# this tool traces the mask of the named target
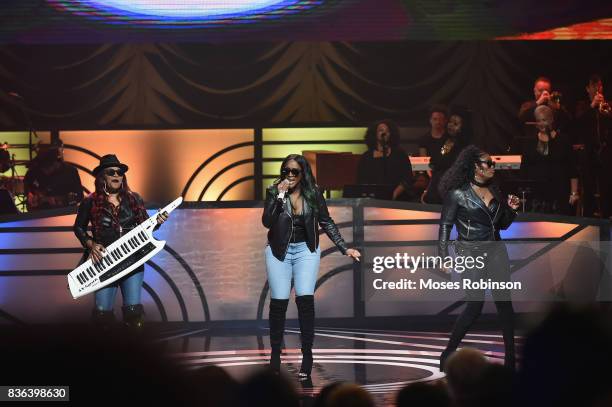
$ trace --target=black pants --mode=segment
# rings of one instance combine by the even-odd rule
[[[509,260],[507,251],[503,242],[457,242],[456,251],[458,256],[470,256],[475,257],[482,256],[486,253],[485,267],[481,269],[475,267],[464,271],[461,277],[473,280],[488,279],[499,282],[510,282]],[[444,352],[445,356],[455,351],[470,328],[481,314],[485,297],[485,290],[466,290],[466,306],[456,321],[447,346]],[[506,365],[514,365],[515,356],[514,337],[514,312],[511,300],[511,290],[491,290],[496,307],[503,334]]]
[[[612,180],[609,178],[612,171],[612,157],[606,157],[605,162],[600,163],[598,158],[593,158],[581,167],[582,196],[583,210],[583,216],[588,217],[593,217],[595,212],[599,212],[600,216],[604,218],[609,218],[612,214]],[[596,199],[596,194],[599,194],[599,200]]]

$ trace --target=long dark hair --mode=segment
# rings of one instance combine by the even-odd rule
[[[479,164],[482,156],[486,154],[484,151],[474,145],[469,145],[462,150],[453,164],[444,174],[441,179],[438,186],[438,191],[441,197],[445,198],[448,193],[452,190],[460,188],[472,181],[475,175],[475,164]]]
[[[279,173],[284,168],[289,161],[293,160],[298,163],[298,164],[302,170],[302,176],[300,182],[300,189],[305,201],[314,212],[318,214],[318,188],[309,163],[304,156],[297,154],[289,154],[282,162]],[[275,180],[270,188],[272,193],[276,196],[278,193],[278,184],[283,180],[282,175]]]
[[[375,150],[377,147],[377,129],[380,124],[385,124],[388,126],[390,133],[389,141],[389,145],[392,149],[398,146],[400,141],[400,133],[398,125],[393,121],[389,119],[384,119],[375,122],[371,124],[368,128],[364,137],[364,141],[368,147],[368,150]]]
[[[472,119],[472,115],[471,111],[465,108],[458,106],[456,106],[451,108],[448,115],[448,119],[450,122],[450,118],[455,115],[460,117],[462,121],[462,125],[460,133],[456,136],[459,142],[464,145],[468,144],[471,140],[473,133]]]
[[[91,195],[93,200],[92,211],[92,223],[94,230],[98,230],[102,228],[102,220],[104,209],[110,209],[109,213],[114,214],[110,201],[108,202],[104,176],[104,172],[100,171],[96,176],[95,181],[95,190]],[[138,223],[140,223],[147,219],[147,214],[143,204],[130,189],[127,180],[127,176],[124,174],[122,184],[118,194],[122,201],[127,200],[132,211],[136,216]],[[119,221],[116,216],[112,216],[113,227],[119,231]]]

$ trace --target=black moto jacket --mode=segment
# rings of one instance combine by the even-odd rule
[[[293,229],[291,210],[289,199],[284,200],[276,198],[278,194],[275,186],[267,189],[262,220],[263,225],[269,229],[268,234],[268,242],[275,257],[282,261],[284,260]],[[303,210],[305,223],[306,239],[307,246],[311,252],[315,251],[319,244],[319,240],[318,225],[322,228],[328,236],[344,255],[348,248],[332,218],[331,218],[324,198],[320,190],[317,194],[318,213],[316,215],[305,201]]]
[[[499,231],[509,228],[517,213],[509,207],[499,188],[495,185],[491,185],[489,189],[498,203],[496,210],[490,211],[485,204],[472,188],[469,183],[462,187],[449,192],[445,198],[440,221],[439,236],[439,255],[443,257],[448,256],[448,243],[453,224],[458,230],[458,240],[469,241],[494,241],[501,240]]]
[[[102,227],[98,229],[93,228],[93,241],[106,247],[138,225],[138,214],[131,209],[129,204],[129,200],[123,199],[120,204],[117,217],[119,222],[120,228],[113,226],[111,208],[103,208],[102,221]],[[90,195],[81,202],[79,206],[73,229],[76,236],[84,247],[86,247],[86,242],[92,238],[86,233],[90,222],[93,221],[92,215],[93,199],[93,195]],[[133,193],[143,209],[142,200],[138,195]],[[149,215],[145,212],[140,214],[141,218],[147,219]]]

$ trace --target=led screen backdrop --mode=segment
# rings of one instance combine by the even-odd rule
[[[113,42],[136,41],[230,41],[275,40],[379,40],[422,39],[489,39],[543,32],[577,24],[592,24],[572,31],[571,38],[610,38],[612,30],[608,24],[601,23],[601,19],[612,17],[610,1],[595,0],[552,2],[534,2],[527,0],[297,0],[34,0],[4,0],[3,5],[3,18],[0,25],[0,40],[4,42]],[[558,38],[568,38],[566,33]]]

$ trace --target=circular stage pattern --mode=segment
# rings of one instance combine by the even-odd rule
[[[385,331],[369,330],[351,330],[324,328],[318,328],[316,334],[312,382],[301,386],[300,391],[303,396],[315,396],[324,386],[337,381],[348,381],[358,383],[375,396],[389,398],[409,383],[435,380],[445,377],[439,370],[439,357],[448,340],[448,333],[434,332]],[[225,336],[223,349],[198,352],[186,352],[172,354],[188,369],[196,369],[212,365],[223,367],[233,376],[239,380],[247,376],[259,367],[268,364],[270,349],[254,349],[237,339],[232,339]],[[289,348],[283,350],[282,359],[283,370],[289,375],[295,377],[298,373],[301,361],[301,353],[299,349],[299,329],[285,329],[285,342]],[[462,346],[478,347],[491,359],[500,362],[504,355],[497,350],[504,345],[500,335],[472,333],[466,336]],[[261,329],[256,337],[267,345],[266,330]],[[238,345],[233,349],[226,349],[229,344]]]

